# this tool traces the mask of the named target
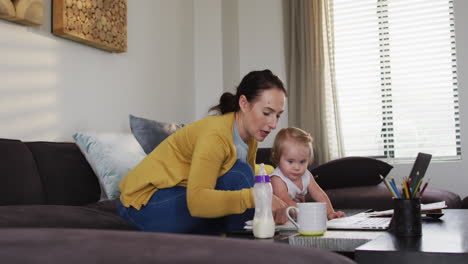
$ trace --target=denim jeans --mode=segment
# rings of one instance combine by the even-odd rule
[[[144,231],[159,232],[182,233],[211,234],[215,234],[244,229],[243,228],[245,221],[253,219],[254,209],[248,209],[243,213],[217,218],[204,218],[192,217],[189,212],[187,204],[187,196],[186,187],[177,186],[170,188],[157,190],[147,204],[139,210],[132,207],[126,207],[118,200],[118,214],[138,229]],[[252,169],[247,163],[237,160],[232,168],[226,173],[218,179],[215,188],[217,190],[239,190],[253,187],[254,181],[254,177]]]

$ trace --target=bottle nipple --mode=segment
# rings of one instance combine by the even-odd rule
[[[259,175],[266,175],[266,173],[264,163],[262,163],[260,164]]]

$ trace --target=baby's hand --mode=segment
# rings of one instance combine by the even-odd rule
[[[344,212],[340,211],[334,211],[330,213],[327,216],[329,220],[336,218],[346,217],[344,216],[346,216]]]
[[[305,195],[297,194],[295,198],[293,199],[295,202],[304,203],[305,201]]]

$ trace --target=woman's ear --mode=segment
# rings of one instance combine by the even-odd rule
[[[241,111],[245,112],[245,111],[250,109],[250,104],[246,97],[244,96],[246,95],[241,95],[239,98],[239,106]]]

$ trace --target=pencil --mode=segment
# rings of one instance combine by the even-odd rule
[[[427,187],[430,180],[430,178],[424,185],[420,193],[419,194],[419,198],[422,198],[422,196],[426,188]]]
[[[416,197],[416,195],[422,183],[422,178],[421,178],[415,188],[412,192],[412,197]]]
[[[383,176],[379,175],[383,181],[385,185],[389,191],[391,193],[392,197],[397,198],[392,189],[389,185],[386,180]]]
[[[403,180],[403,185],[406,198],[409,199],[410,199],[410,196],[408,187],[408,183],[406,179]]]
[[[394,178],[392,178],[389,182],[389,183],[393,190],[397,198],[401,198],[401,197],[395,184]]]

